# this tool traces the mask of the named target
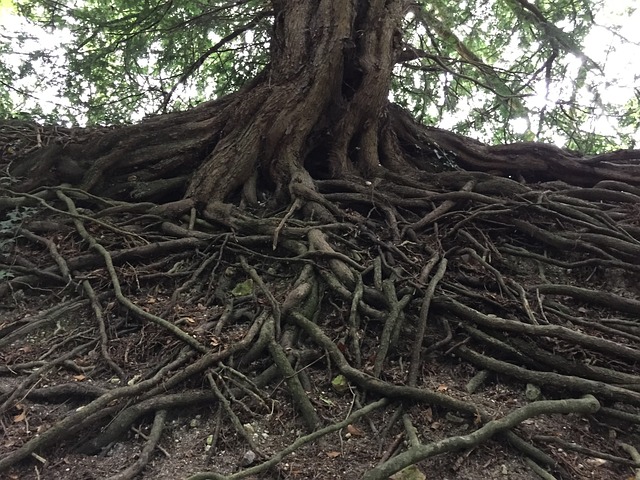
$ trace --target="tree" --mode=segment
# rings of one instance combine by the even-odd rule
[[[243,429],[236,410],[245,400],[251,409],[275,378],[282,379],[309,434],[254,469],[260,473],[306,442],[344,427],[393,399],[396,412],[410,412],[410,403],[426,404],[477,418],[474,434],[422,445],[411,431],[411,416],[404,416],[410,445],[406,452],[364,473],[366,478],[381,478],[435,454],[474,446],[499,433],[540,465],[569,476],[562,466],[511,431],[525,419],[545,413],[581,413],[638,420],[624,408],[639,406],[635,327],[630,327],[640,303],[618,290],[632,290],[627,278],[637,279],[640,235],[635,218],[640,194],[639,151],[627,149],[589,155],[530,141],[491,146],[453,132],[421,125],[402,107],[388,100],[397,64],[421,59],[420,70],[456,73],[458,89],[472,82],[496,93],[491,108],[506,119],[523,112],[522,92],[474,53],[483,40],[466,45],[438,15],[447,4],[414,4],[400,0],[218,2],[206,12],[243,12],[244,25],[227,24],[224,37],[173,80],[183,84],[211,55],[248,30],[268,35],[269,56],[255,61],[255,75],[234,92],[186,109],[146,118],[136,124],[82,129],[37,127],[28,122],[7,122],[2,129],[6,144],[19,151],[8,160],[11,183],[2,207],[18,208],[7,226],[17,239],[5,255],[3,294],[45,282],[56,296],[67,290],[85,298],[66,301],[65,308],[91,308],[99,327],[92,341],[69,338],[75,349],[40,367],[39,375],[100,345],[101,364],[120,378],[121,386],[96,390],[60,385],[57,391],[92,401],[0,459],[2,470],[76,432],[89,433],[79,450],[92,454],[121,437],[140,416],[155,411],[151,451],[160,437],[167,409],[215,400],[250,448],[261,450]],[[534,402],[493,422],[494,411],[485,405],[429,389],[422,370],[423,360],[436,352],[455,353],[460,362],[543,387],[547,400]],[[82,7],[71,11],[76,21],[91,19],[102,28],[84,32],[83,45],[101,41],[103,54],[121,44],[126,52],[151,47],[141,41],[162,24],[176,11],[190,19],[182,25],[196,25],[198,12],[166,3],[119,11],[115,20],[87,16]],[[571,37],[552,25],[559,8],[504,1],[498,25],[515,20],[529,43],[524,25],[535,25],[545,43],[538,53],[550,78],[560,51],[583,57],[582,83],[593,62],[578,49],[582,28]],[[353,388],[382,399],[361,408],[346,420],[323,427],[313,393],[323,374],[305,374],[308,365],[332,365]],[[124,351],[112,346],[127,334],[142,340],[148,330],[158,340],[145,352],[163,367],[147,369],[137,384],[123,368]],[[81,253],[35,233],[44,213],[53,211],[58,222],[54,228],[80,240],[95,253]],[[137,269],[162,270],[169,277],[156,285],[160,310],[136,294]],[[34,375],[25,377],[16,390],[4,392],[2,410],[14,409],[23,392],[31,399],[56,397],[56,390],[34,389]],[[419,22],[440,38],[442,49],[413,46],[402,32]],[[19,263],[21,252],[33,243],[46,245],[56,265]],[[40,323],[8,322],[4,344],[8,346]],[[105,317],[105,309],[115,309],[114,318],[138,318],[135,333]],[[57,4],[42,2],[44,17],[62,23]],[[113,25],[130,33],[116,42],[103,34]],[[108,56],[92,57],[97,62],[88,75],[110,68]],[[455,72],[445,52],[455,52],[467,63]],[[191,266],[174,280],[169,266],[179,260]],[[161,89],[161,109],[167,108],[177,88]],[[122,475],[134,476],[148,460],[149,451]],[[589,18],[589,2],[571,4],[581,19]],[[251,470],[234,475],[202,474],[192,478],[240,478]],[[198,302],[213,309],[215,321],[194,309]],[[569,345],[586,357],[586,362],[570,362]],[[44,325],[56,317],[50,309],[37,320]],[[123,63],[135,71],[135,54]],[[109,284],[88,273],[97,268]],[[180,321],[185,301],[191,314]],[[193,388],[205,380],[211,389]],[[32,17],[35,3],[25,6]]]

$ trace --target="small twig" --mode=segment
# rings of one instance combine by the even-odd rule
[[[342,421],[326,427],[304,436],[300,437],[287,447],[274,455],[268,460],[254,467],[250,468],[229,476],[220,475],[214,472],[207,472],[199,473],[188,478],[187,480],[237,480],[264,472],[278,464],[287,456],[296,451],[306,444],[333,432],[344,428],[377,409],[388,405],[388,400],[383,398],[364,407],[356,411],[351,415]]]
[[[91,302],[92,307],[98,323],[100,335],[100,349],[102,357],[119,378],[122,384],[125,384],[127,380],[127,376],[120,366],[114,361],[108,351],[107,344],[108,346],[109,341],[104,320],[103,312],[102,308],[90,283],[87,279],[81,283],[84,289]]]
[[[384,452],[378,464],[380,465],[387,461],[387,460],[393,456],[400,447],[404,439],[404,433],[400,433],[395,436],[394,440],[388,448]]]
[[[599,458],[613,462],[631,466],[640,467],[640,459],[628,460],[628,459],[608,454],[584,447],[572,442],[569,442],[553,436],[548,436],[538,435],[531,439],[537,442],[553,443],[563,448],[563,449],[585,454],[595,458]]]
[[[139,455],[137,460],[123,471],[108,478],[108,480],[130,480],[137,476],[145,467],[148,463],[151,455],[153,451],[156,447],[161,437],[165,422],[167,411],[165,410],[159,410],[156,413],[152,427],[147,441],[142,451]]]
[[[241,436],[253,451],[260,456],[263,456],[259,448],[245,429],[237,416],[233,410],[229,401],[222,393],[216,384],[211,373],[207,373],[206,377],[210,387],[219,401],[221,406],[228,417],[237,433]]]
[[[149,435],[148,435],[144,433],[139,429],[135,427],[131,427],[131,430],[145,440],[149,441]],[[157,444],[156,448],[167,458],[171,458],[171,456],[169,452],[163,447]]]
[[[405,411],[405,406],[401,402],[395,409],[389,419],[385,424],[380,435],[378,436],[379,442],[379,447],[378,452],[379,456],[382,453],[383,443],[393,427],[399,420],[402,416]],[[388,448],[389,459],[394,452],[389,452]]]
[[[303,200],[298,196],[291,205],[288,211],[274,231],[273,237],[272,248],[274,250],[276,250],[278,243],[278,238],[288,219],[292,217],[295,212],[303,205]]]

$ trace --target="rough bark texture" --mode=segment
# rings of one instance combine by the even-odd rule
[[[46,181],[80,181],[83,189],[111,194],[127,192],[133,198],[158,198],[158,190],[164,186],[160,180],[175,177],[178,172],[194,172],[186,189],[186,196],[202,203],[227,200],[242,189],[246,202],[257,205],[256,183],[263,189],[274,190],[278,201],[286,201],[293,195],[288,190],[293,179],[305,189],[312,188],[311,178],[339,178],[352,175],[373,176],[383,167],[396,171],[408,168],[442,169],[441,162],[427,149],[426,155],[421,155],[425,140],[412,138],[405,148],[414,153],[407,158],[393,129],[394,119],[403,113],[391,107],[388,100],[391,74],[402,45],[399,27],[405,7],[404,1],[334,1],[317,2],[275,1],[271,65],[257,78],[238,93],[187,112],[149,119],[140,124],[111,131],[96,132],[83,139],[73,139],[64,146],[51,147],[14,168],[12,173],[19,177],[29,172],[32,180],[22,188],[29,188]],[[52,170],[58,178],[47,177]]]
[[[376,171],[380,163],[398,162],[396,156],[380,155],[379,139],[387,121],[389,89],[392,69],[400,46],[399,28],[404,6],[402,1],[383,2],[336,1],[315,2],[274,1],[275,20],[272,47],[272,62],[260,83],[244,92],[236,101],[235,110],[226,127],[231,133],[225,134],[207,158],[188,188],[187,195],[200,201],[223,200],[235,189],[257,180],[265,180],[276,187],[276,198],[289,196],[280,190],[293,179],[311,188],[310,176],[333,178],[355,173],[371,173]]]
[[[446,131],[415,124],[408,113],[389,103],[388,95],[393,67],[404,49],[399,28],[407,3],[403,1],[273,1],[274,19],[271,65],[239,92],[184,112],[151,118],[134,126],[94,131],[87,134],[56,137],[53,144],[12,165],[11,174],[26,178],[21,190],[59,182],[77,183],[88,191],[131,199],[159,201],[176,200],[183,195],[199,204],[226,201],[241,193],[245,204],[256,206],[261,195],[274,193],[275,201],[282,204],[313,189],[312,178],[383,177],[389,172],[419,175],[419,171],[431,172],[460,167],[533,181],[558,180],[589,187],[604,179],[640,184],[640,170],[633,152],[623,151],[587,158],[546,144],[526,143],[493,147]]]
[[[493,451],[475,448],[495,436],[512,468],[521,457],[522,479],[533,471],[562,478],[624,478],[638,465],[636,457],[624,458],[640,421],[639,328],[640,220],[640,151],[621,151],[588,158],[541,143],[491,146],[445,131],[420,125],[387,98],[392,69],[403,48],[398,27],[407,2],[388,0],[275,0],[271,66],[240,91],[185,112],[155,117],[127,127],[81,130],[5,121],[0,127],[3,151],[0,208],[7,218],[0,224],[0,297],[7,314],[0,320],[1,376],[0,397],[6,440],[0,443],[0,471],[21,478],[30,457],[97,453],[123,438],[140,424],[155,419],[142,455],[133,462],[133,452],[105,474],[129,479],[145,468],[149,478],[266,478],[294,476],[281,460],[318,444],[301,474],[305,478],[383,478],[411,464],[432,470],[431,456],[463,449],[467,452],[438,471],[440,477],[476,464],[466,478],[479,478],[493,464],[496,477],[503,477]],[[202,413],[210,453],[202,454],[164,421],[200,404],[217,410]],[[182,459],[163,477],[149,460],[167,434],[174,457]],[[608,460],[588,472],[589,463],[549,448],[551,434],[569,450]],[[62,478],[66,462],[46,465],[50,478]],[[265,444],[254,432],[259,427],[271,431],[271,442]],[[342,428],[357,441],[342,444]],[[361,462],[350,460],[349,449],[359,451]],[[341,440],[341,452],[323,450]],[[225,448],[243,461],[229,461]],[[294,441],[290,432],[307,431]],[[624,444],[610,441],[612,431]]]

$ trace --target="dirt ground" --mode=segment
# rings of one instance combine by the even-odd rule
[[[564,190],[546,208],[528,199],[495,197],[505,205],[484,220],[487,205],[468,202],[463,210],[445,214],[438,225],[440,236],[428,231],[412,241],[384,244],[384,227],[360,236],[362,225],[328,224],[325,235],[352,255],[332,252],[302,258],[297,252],[272,248],[273,231],[268,231],[267,243],[256,246],[253,228],[278,227],[285,211],[268,218],[251,217],[243,233],[209,224],[195,235],[180,236],[185,222],[172,224],[152,214],[139,214],[140,204],[114,206],[76,191],[79,214],[31,207],[17,208],[0,227],[0,325],[0,462],[63,424],[73,433],[59,432],[53,445],[38,449],[0,474],[8,480],[184,479],[207,470],[236,479],[310,433],[282,372],[255,387],[276,361],[257,335],[239,350],[167,386],[168,382],[206,355],[240,345],[264,312],[274,312],[274,304],[284,305],[309,264],[319,280],[317,310],[310,315],[331,346],[287,318],[277,342],[283,349],[317,416],[319,429],[341,422],[360,409],[380,399],[383,388],[406,386],[425,283],[415,286],[432,251],[442,252],[449,264],[436,293],[428,330],[416,345],[423,347],[415,388],[463,401],[497,420],[537,400],[578,399],[592,387],[605,393],[597,399],[624,421],[603,415],[558,414],[528,418],[513,429],[523,444],[501,434],[477,446],[430,457],[396,480],[634,479],[640,474],[624,444],[640,449],[640,403],[637,301],[640,297],[639,262],[632,254],[640,243],[640,218],[637,204],[592,202],[593,226],[583,214],[568,220],[550,207],[568,209],[577,203]],[[475,432],[487,418],[424,402],[397,403],[400,395],[386,395],[390,402],[367,416],[296,449],[270,469],[244,479],[353,479],[411,447],[413,428],[416,441],[426,444]],[[366,305],[356,305],[360,322],[350,338],[351,301],[322,276],[338,255],[357,272],[370,290]],[[397,333],[379,375],[372,375],[390,305],[409,295]],[[159,381],[140,393],[111,400],[79,426],[62,423],[113,390],[125,390],[155,378]],[[334,385],[340,370],[335,357],[354,355],[361,352],[358,373],[383,385],[381,389],[359,384]],[[582,389],[556,384],[529,385],[515,374],[499,373],[504,366],[581,381]],[[145,405],[116,437],[90,454],[80,452],[120,421],[120,414]],[[462,354],[466,350],[501,362],[471,394],[468,385],[482,370]],[[374,262],[394,289],[393,302],[380,306]],[[446,309],[445,301],[457,298],[486,321],[479,329],[473,319]],[[193,339],[206,347],[183,364],[155,375],[177,359]],[[548,335],[504,329],[490,323],[499,316],[521,326],[547,328]],[[103,258],[87,245],[96,238],[117,262],[111,277]],[[251,268],[270,288],[242,294]],[[156,448],[146,452],[153,425],[167,411]],[[66,286],[54,258],[66,259],[75,266]],[[114,277],[137,311],[114,296]],[[172,395],[208,399],[154,405]],[[192,247],[158,253],[152,247],[185,243]],[[548,245],[596,242],[567,252]],[[624,229],[619,222],[596,223],[606,213],[626,220]],[[381,254],[382,246],[395,255],[397,268],[381,267],[392,255]],[[541,195],[565,186],[541,185],[530,188]],[[135,478],[126,471],[139,460],[147,463]],[[552,467],[537,473],[531,458],[541,459]],[[585,289],[607,295],[592,302],[584,298]],[[162,328],[144,315],[171,319]],[[308,226],[292,221],[291,238]],[[521,232],[511,226],[512,212],[519,214]],[[566,237],[548,238],[567,225]],[[246,255],[251,266],[245,270],[239,259]],[[72,223],[79,217],[87,218],[86,227]],[[546,301],[535,285],[547,286]],[[178,326],[183,337],[178,338],[169,327]],[[235,316],[224,322],[230,304]],[[520,352],[534,348],[538,358]],[[362,339],[354,349],[347,339]],[[583,345],[568,340],[579,334]],[[258,354],[244,362],[256,345]],[[95,305],[87,299],[95,288]],[[523,455],[524,445],[536,450]],[[610,394],[624,392],[622,400]]]
[[[306,432],[280,384],[273,384],[266,390],[268,394],[259,405],[243,405],[237,412],[246,432],[253,438],[259,450],[253,463],[247,444],[226,424],[220,429],[220,413],[216,405],[170,410],[161,440],[139,478],[165,480],[181,479],[202,471],[212,470],[228,475],[275,454]],[[357,423],[308,445],[286,457],[278,466],[262,476],[248,478],[299,479],[337,479],[358,478],[381,460],[407,446],[401,422],[391,420],[399,405],[393,405]],[[86,440],[85,432],[10,469],[3,479],[82,480],[111,478],[137,459],[154,418],[146,416],[139,421],[137,427],[96,455],[69,454],[69,446]],[[502,437],[476,448],[437,456],[418,464],[427,479],[454,480],[498,479],[507,480],[540,478],[533,472],[519,452]],[[476,393],[468,395],[464,386],[478,372],[452,355],[427,357],[424,362],[425,386],[482,405],[499,416],[527,403],[525,385],[492,375]],[[525,421],[516,432],[523,438],[549,436],[606,454],[621,456],[616,440],[619,433],[627,437],[634,432],[622,427],[619,431],[602,425],[594,418],[554,415]],[[0,456],[8,453],[81,406],[86,401],[69,396],[66,400],[55,403],[39,403],[23,397],[3,420]],[[89,309],[81,309],[55,325],[15,341],[0,353],[2,365],[22,365],[25,360],[43,356],[57,338],[64,339],[71,330],[85,336],[92,328]],[[633,479],[633,468],[533,438],[533,443],[554,459],[573,479]],[[319,362],[308,369],[313,385],[325,385],[309,393],[324,423],[329,424],[343,419],[363,400],[353,388],[339,394],[330,386],[335,374],[330,365]],[[473,419],[458,417],[425,405],[405,405],[404,410],[419,428],[418,437],[426,443],[457,435],[464,435],[474,430]],[[35,389],[70,383],[107,388],[118,381],[106,369],[82,370],[93,363],[99,354],[94,350],[42,375]],[[114,341],[114,347],[126,350],[131,378],[153,363],[153,345],[169,340],[158,337],[148,328],[137,334]],[[51,296],[23,296],[19,295],[20,307],[3,313],[3,324],[10,324],[16,318],[26,319],[52,306]],[[3,367],[0,388],[3,393],[17,386],[18,380],[9,367]],[[386,380],[402,379],[405,366],[395,360],[384,373]],[[553,398],[553,391],[543,391],[545,398]]]

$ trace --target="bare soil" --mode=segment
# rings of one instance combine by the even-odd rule
[[[168,416],[162,439],[139,478],[165,480],[186,478],[200,471],[214,470],[222,475],[237,472],[245,466],[243,458],[250,449],[231,427],[221,423],[217,404],[174,410]],[[249,478],[314,479],[335,479],[358,478],[391,452],[406,448],[401,421],[392,421],[394,409],[390,408],[296,451],[267,473]],[[142,417],[128,433],[95,455],[69,454],[69,446],[86,438],[84,432],[10,469],[4,478],[11,479],[89,480],[110,478],[135,460],[140,453],[153,419],[153,415]],[[477,393],[467,394],[464,386],[478,371],[451,354],[429,356],[423,360],[424,386],[484,406],[498,417],[526,404],[525,385],[507,377],[493,374]],[[503,439],[497,438],[478,447],[437,456],[419,463],[419,469],[430,479],[472,480],[481,479],[537,479],[521,455]],[[262,408],[239,408],[237,414],[261,451],[255,462],[274,455],[306,432],[283,385],[279,382],[265,388]],[[594,418],[555,415],[526,420],[517,430],[521,437],[550,436],[607,454],[621,455],[616,443],[618,436],[638,438],[636,427],[602,425]],[[83,401],[72,397],[56,403],[31,401],[23,396],[4,418],[0,455],[6,454],[82,406]],[[14,342],[1,353],[2,363],[9,366],[42,357],[58,340],[63,341],[71,333],[90,336],[93,326],[90,309],[84,308],[51,326]],[[362,398],[354,387],[339,395],[330,385],[337,372],[328,365],[320,362],[308,368],[314,390],[307,392],[325,425],[342,420],[356,407],[354,402]],[[127,358],[122,364],[129,378],[134,378],[153,364],[162,345],[173,341],[148,326],[133,335],[112,340],[110,352],[114,358]],[[633,468],[564,449],[550,443],[539,443],[540,447],[575,479],[593,479],[632,478]],[[472,432],[476,427],[471,420],[455,416],[437,407],[407,404],[406,411],[420,428],[417,436],[426,443]],[[73,359],[73,365],[84,369],[80,372],[62,365],[41,376],[34,389],[73,383],[108,388],[118,384],[110,370],[94,367],[99,355],[95,349]],[[52,295],[18,295],[18,304],[2,313],[3,325],[32,317],[54,305]],[[136,303],[161,311],[169,292],[140,290]],[[394,360],[385,371],[384,380],[401,383],[407,366]],[[182,307],[184,315],[197,325],[213,314],[196,307]],[[8,368],[0,380],[3,393],[20,383]],[[551,389],[544,395],[554,398]],[[218,437],[212,446],[211,437]]]

